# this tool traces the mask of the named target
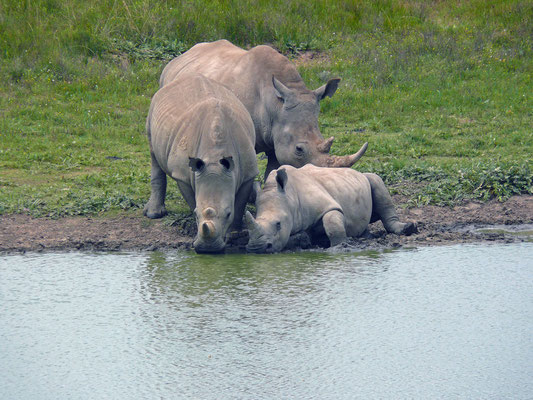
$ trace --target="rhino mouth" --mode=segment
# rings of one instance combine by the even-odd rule
[[[194,250],[198,253],[202,254],[209,253],[223,253],[225,248],[225,241],[217,239],[212,241],[208,241],[197,239],[193,244]]]
[[[255,253],[259,254],[268,253],[273,253],[274,251],[272,243],[253,244],[252,242],[252,244],[248,244],[246,247],[247,252]]]

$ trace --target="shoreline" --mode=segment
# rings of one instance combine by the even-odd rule
[[[159,220],[149,220],[139,211],[138,215],[110,217],[66,217],[57,219],[35,218],[22,214],[0,215],[0,254],[18,254],[28,252],[59,251],[131,251],[186,250],[192,247],[193,236],[179,228],[178,224],[169,224]],[[533,227],[526,226],[533,223],[533,195],[512,196],[505,203],[492,200],[485,203],[470,202],[451,208],[447,207],[427,206],[416,208],[397,209],[400,220],[417,221],[419,232],[410,236],[399,236],[392,234],[387,234],[380,221],[372,224],[368,227],[374,237],[369,239],[357,238],[350,241],[348,250],[380,250],[407,247],[419,247],[431,245],[444,245],[460,243],[493,242],[507,243],[532,241]],[[246,231],[235,236],[227,252],[240,252],[247,241]],[[297,248],[309,248],[305,239],[292,241]],[[526,225],[524,233],[514,232],[517,225]],[[396,204],[402,204],[402,196],[394,194],[393,199]],[[492,230],[478,229],[484,227],[497,227]]]

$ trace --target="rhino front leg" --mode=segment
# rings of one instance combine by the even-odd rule
[[[145,206],[143,212],[146,217],[153,219],[160,218],[166,215],[167,213],[164,202],[165,202],[167,179],[165,172],[160,167],[153,153],[151,153],[151,195],[149,200]]]
[[[257,197],[257,193],[261,190],[261,186],[259,182],[254,180],[252,184],[252,189],[250,190],[250,194],[248,199],[248,203],[255,204],[256,202]]]
[[[402,235],[410,235],[417,232],[417,228],[416,224],[412,222],[404,223],[400,222],[397,214],[390,194],[381,178],[377,175],[372,173],[364,173],[371,186],[372,201],[373,205],[371,222],[381,220],[387,232]]]
[[[328,237],[330,242],[330,246],[335,246],[339,244],[347,241],[347,237],[345,227],[344,216],[339,210],[333,210],[328,212],[323,216],[322,220],[324,229]]]
[[[242,184],[237,192],[235,200],[234,211],[234,217],[233,222],[231,228],[232,231],[237,230],[241,230],[242,226],[243,218],[246,204],[252,192],[254,183],[254,179],[250,179]]]
[[[268,160],[266,168],[264,178],[265,182],[268,176],[271,171],[280,167],[281,166],[279,162],[276,157],[275,152],[270,152],[272,153],[266,153]]]
[[[191,210],[192,211],[194,211],[196,207],[196,203],[195,194],[193,190],[191,185],[182,181],[176,180],[179,189],[181,193]]]

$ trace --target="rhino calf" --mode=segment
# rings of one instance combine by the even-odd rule
[[[197,252],[218,252],[224,250],[226,234],[231,225],[238,230],[242,222],[245,205],[250,193],[254,179],[258,172],[256,156],[254,151],[255,133],[252,120],[248,112],[234,94],[220,84],[198,74],[187,74],[162,88],[153,96],[146,125],[151,155],[151,196],[144,209],[144,214],[150,218],[159,218],[165,215],[166,176],[168,175],[176,181],[183,196],[197,217],[198,233],[193,246]]]
[[[386,230],[392,233],[409,235],[417,231],[416,223],[400,223],[389,193],[380,177],[371,173],[363,173],[347,168],[322,168],[309,164],[299,169],[289,166],[285,166],[271,172],[262,191],[257,194],[257,219],[247,212],[246,219],[250,235],[247,250],[253,252],[279,252],[285,247],[291,235],[305,231],[313,236],[326,234],[332,247],[346,240],[347,236],[357,237],[366,232],[369,223],[381,220]]]

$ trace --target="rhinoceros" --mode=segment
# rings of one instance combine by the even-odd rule
[[[355,154],[344,156],[328,155],[334,138],[324,139],[319,130],[318,124],[319,102],[327,96],[332,97],[338,86],[339,78],[330,79],[326,84],[315,90],[307,89],[295,66],[285,57],[269,46],[261,45],[245,51],[224,39],[210,43],[199,43],[167,64],[160,77],[160,88],[178,78],[181,74],[195,71],[225,85],[240,99],[250,114],[254,123],[256,135],[255,149],[257,153],[265,152],[268,158],[265,179],[271,170],[286,164],[299,167],[309,163],[319,166],[332,167],[350,167],[366,152],[367,143]]]
[[[231,224],[238,229],[242,223],[244,209],[255,177],[258,173],[257,160],[254,149],[255,133],[252,120],[247,110],[232,92],[218,83],[198,74],[188,74],[163,87],[153,96],[146,125],[151,155],[151,196],[144,209],[144,214],[150,218],[159,218],[166,214],[164,202],[166,193],[166,174],[174,179],[187,203],[196,216],[198,225],[198,234],[194,242],[196,252],[220,252],[225,246],[225,236]]]
[[[349,168],[321,168],[309,164],[299,169],[289,166],[285,166],[271,172],[262,191],[257,194],[257,219],[253,217],[249,211],[245,215],[250,237],[246,250],[253,252],[279,252],[285,247],[291,235],[306,231],[313,236],[326,234],[332,247],[346,240],[347,236],[356,237],[363,235],[366,231],[369,223],[381,220],[386,230],[392,233],[409,235],[417,231],[416,224],[411,222],[405,223],[400,222],[389,193],[380,177],[372,173],[362,173]]]

